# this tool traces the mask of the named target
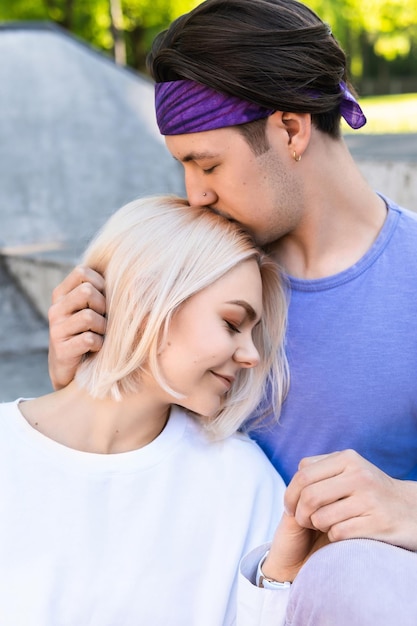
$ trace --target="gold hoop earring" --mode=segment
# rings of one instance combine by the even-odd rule
[[[297,155],[295,151],[293,153],[293,157],[296,162],[297,162],[301,161],[302,155]]]

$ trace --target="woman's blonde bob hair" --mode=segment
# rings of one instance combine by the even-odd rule
[[[173,315],[188,298],[212,284],[238,264],[250,259],[257,260],[263,283],[263,313],[261,322],[254,330],[254,341],[260,354],[260,365],[251,369],[242,369],[217,415],[200,420],[215,439],[223,438],[237,430],[258,405],[269,383],[273,390],[276,415],[287,387],[287,365],[283,348],[286,314],[286,300],[276,264],[257,249],[249,235],[236,224],[206,209],[190,206],[186,200],[173,196],[157,196],[140,199],[124,206],[111,217],[90,244],[82,262],[104,275],[107,307],[107,328],[104,342],[100,351],[87,357],[80,365],[76,375],[77,382],[94,397],[120,399],[141,390],[141,372],[149,371],[157,382],[181,403],[181,395],[169,387],[160,370],[158,359],[158,349],[163,341]]]

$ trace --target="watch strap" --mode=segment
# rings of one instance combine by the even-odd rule
[[[262,566],[269,553],[269,549],[262,558],[259,563],[257,568],[256,581],[256,586],[266,589],[272,590],[285,589],[289,588],[291,585],[290,581],[280,582],[275,580],[267,577],[263,574]]]

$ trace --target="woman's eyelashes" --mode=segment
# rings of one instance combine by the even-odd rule
[[[241,331],[239,330],[238,325],[234,323],[227,320],[224,320],[229,330],[233,333],[240,333]]]

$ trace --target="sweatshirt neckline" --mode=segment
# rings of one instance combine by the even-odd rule
[[[7,427],[21,440],[22,444],[27,446],[38,455],[39,459],[47,461],[74,471],[79,471],[91,473],[129,473],[141,470],[146,470],[160,463],[179,442],[183,438],[187,423],[187,414],[174,404],[164,429],[154,440],[145,446],[136,450],[112,454],[105,454],[86,452],[71,448],[53,440],[39,432],[28,423],[18,408],[18,404],[27,398],[19,398],[10,404],[10,417],[7,421]],[[2,416],[2,422],[8,417]]]

